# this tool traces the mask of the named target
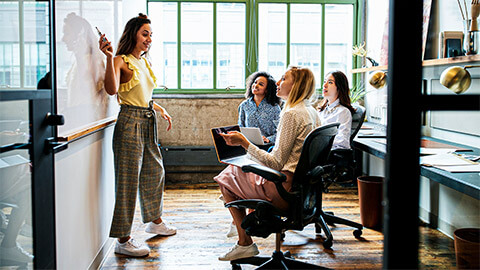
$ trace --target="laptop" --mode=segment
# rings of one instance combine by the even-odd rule
[[[227,133],[231,131],[240,131],[240,128],[237,124],[232,126],[228,126],[215,128],[211,128],[211,132],[218,160],[221,163],[232,165],[240,167],[247,165],[258,164],[258,163],[248,158],[246,151],[242,146],[231,146],[227,145],[220,133]]]

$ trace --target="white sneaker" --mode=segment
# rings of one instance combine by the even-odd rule
[[[5,260],[18,262],[25,263],[29,263],[33,262],[33,258],[34,258],[31,254],[21,248],[19,244],[17,243],[15,247],[8,248],[0,247],[0,261]]]
[[[259,254],[258,246],[254,243],[250,244],[252,245],[246,246],[241,246],[237,244],[228,252],[224,255],[217,258],[221,261],[230,261],[238,259],[251,257]]]
[[[236,227],[234,223],[232,223],[234,222],[230,223],[229,230],[226,235],[229,238],[236,236],[238,236],[237,228]]]
[[[177,230],[175,227],[171,226],[169,226],[163,222],[159,224],[155,224],[154,222],[150,222],[147,226],[145,230],[148,233],[150,233],[164,236],[168,236],[176,234]]]
[[[117,239],[114,252],[120,254],[136,257],[140,257],[149,255],[150,249],[144,244],[140,244],[132,238],[130,238],[127,242],[123,243],[119,243]]]

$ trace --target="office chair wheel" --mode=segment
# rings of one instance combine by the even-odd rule
[[[363,231],[360,229],[356,229],[358,230],[354,230],[353,233],[354,237],[359,238],[360,238],[361,234],[362,236]]]
[[[331,240],[327,240],[324,242],[323,243],[324,248],[329,249],[332,247],[333,243],[333,241]]]

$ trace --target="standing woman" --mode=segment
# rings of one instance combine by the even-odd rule
[[[105,90],[111,95],[117,95],[121,107],[114,130],[113,141],[115,176],[115,208],[109,237],[119,238],[115,246],[115,253],[131,256],[145,256],[149,254],[149,248],[144,244],[140,244],[130,237],[131,230],[135,209],[137,191],[140,197],[140,203],[143,222],[148,224],[146,232],[162,235],[172,235],[176,233],[176,229],[165,224],[161,219],[163,205],[164,173],[162,158],[157,142],[156,117],[156,110],[168,123],[167,131],[171,129],[172,124],[170,116],[166,110],[151,99],[156,80],[148,62],[144,56],[149,50],[152,40],[151,22],[146,15],[140,13],[138,17],[134,17],[127,22],[119,43],[115,56],[110,42],[102,35],[99,41],[99,47],[106,56]]]
[[[256,127],[260,129],[263,139],[266,144],[274,144],[276,137],[276,132],[281,110],[280,105],[281,99],[276,94],[276,82],[270,74],[261,70],[250,75],[247,79],[247,83],[246,87],[247,91],[245,95],[246,100],[241,103],[238,108],[239,117],[238,118],[238,125],[241,127]]]
[[[336,122],[340,123],[337,135],[335,137],[333,144],[332,149],[350,149],[350,139],[352,120],[352,114],[356,111],[351,105],[349,94],[349,88],[347,76],[342,72],[337,70],[328,73],[325,77],[322,92],[324,99],[319,108],[322,125],[328,124]]]

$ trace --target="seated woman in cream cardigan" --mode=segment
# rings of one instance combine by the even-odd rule
[[[300,156],[304,140],[311,131],[320,125],[320,119],[318,113],[311,105],[310,100],[315,94],[315,81],[313,73],[308,68],[290,67],[277,83],[277,95],[286,101],[280,117],[274,149],[270,153],[262,150],[248,141],[241,132],[231,132],[222,135],[228,145],[237,146],[239,145],[246,149],[248,153],[252,158],[266,166],[284,173],[288,177],[283,185],[288,192],[291,187],[293,175]],[[241,168],[230,165],[213,179],[218,182],[221,191],[226,203],[241,199],[260,199],[269,201],[275,206],[282,209],[288,209],[288,204],[279,195],[274,184],[255,174],[242,172]],[[220,256],[219,260],[227,261],[254,256],[259,253],[258,248],[251,238],[240,225],[246,214],[245,209],[229,208],[238,232],[239,242],[224,255]]]

